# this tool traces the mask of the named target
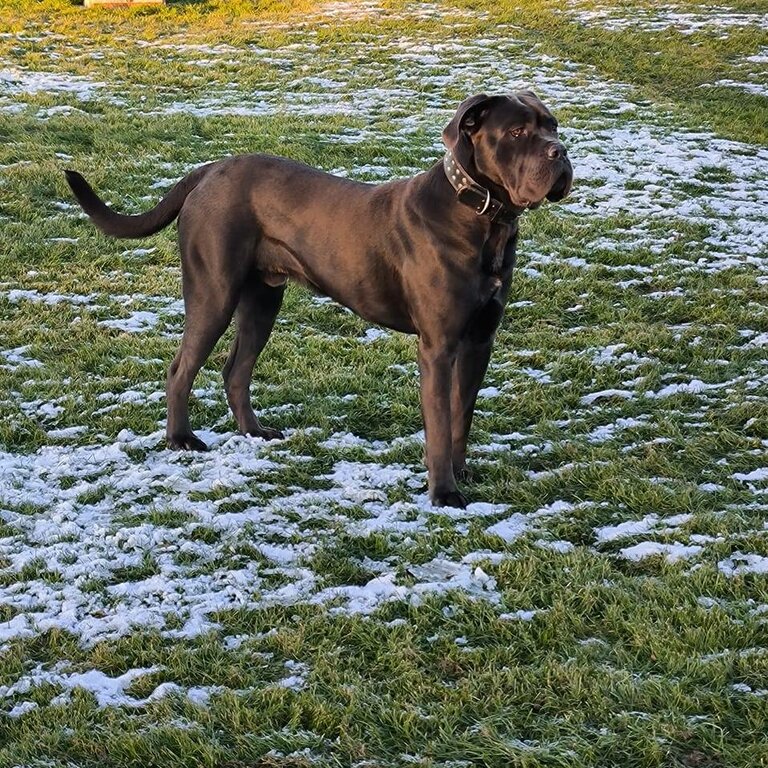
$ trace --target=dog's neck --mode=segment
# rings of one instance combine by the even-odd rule
[[[446,177],[456,193],[457,199],[463,204],[473,209],[478,216],[486,217],[493,223],[506,225],[513,224],[518,218],[521,212],[505,204],[493,196],[488,188],[477,182],[457,159],[452,150],[448,149],[443,159],[443,169]]]

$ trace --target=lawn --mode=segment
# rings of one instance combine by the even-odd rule
[[[758,0],[719,3],[575,0],[181,2],[140,10],[86,10],[63,0],[0,0],[0,768],[225,768],[328,766],[462,768],[489,766],[750,768],[768,764],[768,13]],[[293,286],[254,378],[253,397],[266,423],[287,433],[284,442],[238,437],[220,379],[232,332],[222,340],[194,385],[192,424],[213,449],[207,454],[171,453],[164,445],[165,375],[184,325],[174,227],[140,242],[102,237],[76,207],[62,171],[76,168],[121,212],[150,208],[184,173],[204,162],[242,152],[276,152],[355,179],[377,182],[416,174],[441,159],[441,131],[464,96],[532,87],[556,114],[575,169],[572,196],[525,215],[511,297],[480,399],[471,441],[468,509],[433,508],[427,499],[414,338],[368,325],[333,302]]]

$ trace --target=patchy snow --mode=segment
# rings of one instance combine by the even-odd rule
[[[628,400],[632,399],[636,396],[635,392],[626,390],[614,389],[609,389],[590,393],[581,397],[580,402],[584,405],[591,405],[597,401],[603,399],[607,399],[616,398]]]
[[[731,88],[762,96],[768,97],[768,83],[764,82],[739,81],[731,79],[721,79],[705,85],[701,87],[710,87]]]
[[[529,529],[530,525],[530,521],[528,517],[520,513],[516,513],[510,517],[494,524],[486,529],[487,533],[500,538],[508,543],[512,543],[524,535]]]
[[[390,144],[406,143],[418,131],[435,137],[432,145],[425,148],[424,165],[438,157],[442,150],[440,132],[456,107],[456,93],[503,92],[518,88],[534,88],[555,111],[567,107],[599,110],[599,117],[576,117],[562,132],[579,175],[571,197],[558,206],[558,213],[600,217],[624,215],[638,220],[613,237],[606,235],[587,247],[587,254],[596,247],[622,252],[640,247],[659,253],[678,239],[679,222],[695,223],[706,231],[688,266],[698,271],[719,270],[750,259],[763,274],[768,274],[768,188],[768,149],[717,137],[710,132],[676,129],[667,117],[648,107],[629,85],[605,79],[594,68],[547,55],[518,40],[515,27],[500,25],[492,38],[484,35],[450,41],[384,35],[348,44],[333,76],[313,70],[319,44],[314,26],[324,17],[322,10],[296,25],[277,25],[289,38],[277,52],[251,43],[224,46],[158,41],[146,43],[183,62],[254,59],[279,68],[283,75],[278,87],[242,89],[235,81],[191,100],[186,91],[161,91],[151,105],[127,104],[126,109],[150,115],[180,113],[199,116],[292,114],[297,116],[344,115],[363,124],[324,138],[330,143],[386,140]],[[715,30],[768,25],[768,14],[740,13],[715,5],[690,13],[678,7],[635,9],[630,17],[623,8],[582,9],[576,2],[565,13],[588,13],[590,21],[688,30]],[[352,12],[342,2],[327,19],[386,14],[395,18],[422,17],[428,4],[419,4],[393,11],[368,3]],[[372,164],[338,171],[347,175],[386,178],[419,170],[393,167],[384,157]],[[82,83],[65,78],[61,90],[84,88],[105,98],[124,98],[126,83]],[[43,76],[26,74],[34,88],[57,88]],[[378,62],[384,57],[395,69],[383,80]],[[590,260],[571,256],[561,261],[590,268]],[[24,72],[5,70],[8,81],[19,82]],[[743,65],[759,68],[763,54],[758,53]],[[460,19],[468,11],[451,8],[450,19]],[[520,267],[533,275],[537,270],[524,263]],[[413,105],[403,116],[402,103]],[[665,291],[651,293],[663,299]],[[388,124],[386,136],[379,125]]]
[[[594,428],[586,437],[587,441],[591,443],[602,443],[620,436],[625,430],[635,428],[642,427],[647,425],[647,419],[643,418],[619,418],[614,422]]]
[[[768,557],[752,553],[746,554],[737,552],[729,557],[718,562],[718,570],[726,576],[741,576],[749,574],[768,574]]]
[[[157,313],[146,311],[135,311],[126,318],[121,319],[107,320],[99,321],[99,325],[129,333],[138,333],[147,331],[156,327],[159,321]]]
[[[27,693],[32,689],[45,685],[50,685],[63,688],[63,692],[51,701],[56,704],[69,703],[71,692],[77,688],[93,694],[99,707],[116,706],[141,706],[168,693],[168,687],[159,686],[148,698],[138,699],[127,694],[126,691],[138,678],[158,672],[162,668],[156,667],[132,669],[116,677],[112,677],[98,670],[90,670],[86,672],[66,672],[69,662],[60,662],[48,671],[39,663],[34,671],[22,677],[15,683],[9,686],[0,686],[0,699]]]
[[[141,437],[125,429],[114,443],[101,446],[47,446],[30,455],[0,453],[0,519],[12,533],[0,539],[0,554],[8,563],[1,571],[8,579],[0,588],[0,603],[11,607],[17,614],[0,625],[0,640],[28,637],[56,628],[72,633],[85,647],[141,629],[155,628],[170,638],[194,637],[218,628],[209,615],[230,608],[301,604],[333,604],[333,611],[368,614],[389,600],[420,601],[424,595],[458,589],[496,603],[495,581],[470,559],[458,562],[443,558],[409,569],[412,584],[404,585],[396,575],[397,561],[364,585],[323,588],[322,581],[306,565],[324,539],[335,540],[340,524],[355,536],[378,530],[396,537],[428,530],[429,515],[437,513],[461,520],[504,514],[504,505],[472,504],[465,510],[434,510],[423,492],[424,470],[401,465],[338,461],[323,479],[329,488],[290,490],[287,495],[272,494],[267,504],[253,503],[244,488],[274,487],[270,479],[280,473],[291,455],[278,462],[269,457],[270,443],[202,431],[201,436],[215,448],[207,454],[186,455],[158,449],[163,432]],[[268,563],[231,554],[242,545],[259,550]],[[387,495],[396,488],[405,488],[414,500],[389,503]],[[167,523],[149,522],[156,509],[170,515]],[[199,566],[218,561],[214,572]],[[196,537],[196,532],[210,530],[210,536]]]
[[[681,394],[699,394],[708,391],[721,389],[727,385],[727,383],[715,384],[708,384],[698,379],[694,379],[688,382],[667,385],[655,392],[648,390],[643,395],[648,398],[663,398],[670,397]]]
[[[318,444],[328,450],[353,449],[361,449],[370,455],[379,455],[390,450],[393,445],[385,441],[371,441],[348,432],[337,432]]]
[[[742,473],[738,472],[733,474],[732,477],[737,481],[750,483],[751,482],[760,482],[768,479],[768,467],[762,467],[747,473]]]
[[[0,350],[0,358],[6,362],[0,364],[0,370],[6,370],[13,371],[22,368],[39,368],[43,367],[43,363],[36,359],[29,356],[29,346],[25,346],[7,350]]]
[[[172,336],[177,334],[169,332],[168,328],[180,329],[179,320],[183,317],[184,311],[183,299],[175,297],[140,294],[66,294],[55,292],[42,293],[35,289],[12,289],[5,291],[0,290],[0,298],[4,297],[12,304],[40,304],[47,307],[56,307],[60,305],[67,305],[85,312],[101,314],[108,309],[115,314],[129,313],[127,317],[98,320],[98,324],[111,329],[132,333],[147,332],[161,328],[166,336]],[[146,308],[131,310],[137,306]]]
[[[768,346],[762,319],[729,352],[751,354],[758,372],[725,381],[669,365],[651,341],[643,350],[611,331],[580,346],[579,334],[598,330],[587,295],[578,295],[558,308],[573,325],[563,328],[564,350],[506,350],[506,362],[493,366],[494,384],[481,388],[481,409],[493,417],[512,407],[512,387],[572,387],[575,410],[552,425],[561,435],[542,433],[517,410],[505,426],[479,428],[512,431],[469,446],[482,462],[509,461],[510,477],[527,480],[539,495],[526,514],[505,503],[472,503],[464,510],[431,507],[422,465],[386,461],[393,448],[422,446],[423,432],[390,441],[365,439],[341,428],[314,437],[324,469],[299,487],[293,473],[311,460],[300,448],[311,432],[291,433],[281,448],[218,431],[200,434],[215,450],[205,455],[181,455],[162,450],[163,431],[139,435],[126,428],[113,440],[71,418],[74,398],[25,390],[6,395],[21,414],[44,428],[52,444],[35,451],[0,451],[0,605],[14,615],[0,623],[0,644],[29,640],[55,628],[72,634],[84,647],[153,629],[172,640],[221,632],[214,615],[229,610],[314,604],[333,614],[371,614],[392,601],[411,605],[455,591],[500,610],[508,605],[496,582],[496,567],[519,555],[514,542],[530,540],[555,567],[568,567],[576,545],[549,523],[578,522],[589,501],[580,501],[581,483],[571,476],[599,468],[601,452],[663,447],[677,439],[660,433],[658,412],[679,407],[687,429],[712,429],[718,420],[706,411],[741,385],[756,399],[766,382],[759,358]],[[249,115],[340,116],[350,127],[316,137],[329,145],[366,143],[409,148],[415,137],[424,144],[413,169],[379,157],[337,173],[383,179],[414,173],[441,156],[440,131],[454,111],[459,94],[533,86],[556,113],[565,107],[573,116],[561,129],[578,174],[574,193],[550,215],[593,222],[617,217],[622,222],[583,242],[583,253],[563,253],[558,241],[520,245],[520,270],[529,277],[561,280],[600,268],[611,288],[640,293],[660,315],[667,303],[690,301],[685,275],[738,270],[758,282],[768,280],[768,149],[682,128],[627,85],[602,78],[595,69],[545,55],[502,25],[494,36],[434,43],[398,34],[351,42],[331,75],[315,71],[318,37],[303,21],[299,35],[287,24],[278,51],[252,44],[224,45],[151,43],[163,56],[183,64],[236,66],[245,56],[271,67],[277,82],[245,89],[235,82],[204,94],[159,89],[149,104],[133,99],[124,107],[126,115]],[[146,338],[179,332],[184,309],[178,296],[52,292],[50,276],[31,272],[20,285],[3,284],[0,294],[13,313],[67,312],[92,318],[102,332],[144,333]],[[101,672],[37,666],[0,691],[4,712],[20,718],[38,705],[24,696],[41,685],[56,685],[63,704],[75,689],[91,691],[100,706],[134,707],[176,693],[203,707],[219,688],[161,683],[144,699],[129,695],[130,682],[161,670],[135,669],[113,677]],[[86,101],[123,99],[125,84],[8,68],[0,71],[0,111],[32,110],[42,121],[81,109]],[[673,7],[642,10],[630,19],[624,10],[610,7],[583,21],[588,24],[628,23],[718,34],[749,24],[765,25],[765,14],[736,14],[714,6],[691,13]],[[341,536],[376,536],[391,548],[382,560],[361,562],[370,575],[363,583],[330,585],[312,563],[319,549],[337,546]],[[648,514],[613,506],[611,524],[593,528],[596,553],[578,537],[580,549],[600,558],[603,545],[632,537],[683,536],[694,515]],[[689,484],[693,491],[728,494],[728,480],[756,485],[768,479],[762,442],[748,461],[728,455]],[[640,541],[619,550],[618,556],[637,561],[656,554],[673,563],[707,555],[727,538],[694,534],[679,542]],[[431,535],[437,525],[488,534],[477,552],[431,552],[427,561],[411,562],[413,537]],[[164,396],[158,381],[142,386],[132,382],[121,392],[105,391],[94,415],[106,415],[122,405],[157,404]],[[0,370],[36,381],[46,370],[25,345],[0,351]],[[391,14],[375,2],[342,2],[321,8],[326,23]],[[718,561],[719,572],[732,578],[768,572],[768,557],[737,552]],[[556,377],[559,354],[595,368],[581,389]],[[272,685],[300,692],[306,687],[310,670],[293,661]],[[700,327],[665,325],[677,341],[689,334],[696,355],[707,341]],[[152,196],[174,183],[177,169],[160,165]],[[525,608],[500,614],[502,621],[530,621],[545,610]],[[194,390],[203,404],[222,405],[221,387]],[[26,96],[42,93],[70,102],[40,109]],[[370,328],[356,339],[377,347],[390,333]],[[616,446],[632,430],[655,433],[652,440]],[[414,362],[389,365],[393,376],[416,377]],[[433,19],[444,7],[422,2],[412,14]],[[121,256],[149,262],[154,249],[137,247]],[[221,638],[226,649],[242,648],[247,634]],[[542,301],[513,301],[520,318]],[[71,249],[77,238],[46,238],[57,248]],[[747,74],[719,87],[738,87],[753,82]],[[382,80],[379,61],[391,61],[392,77]],[[137,363],[167,365],[168,360],[134,358]],[[765,621],[766,610],[751,604],[755,619]],[[452,17],[470,20],[472,12],[451,10]],[[71,218],[75,207],[62,202],[58,208]],[[574,446],[587,455],[565,459]],[[271,412],[301,407],[287,402]],[[666,491],[670,482],[648,477]],[[676,281],[656,282],[669,271]],[[752,64],[765,64],[763,51]]]
[[[535,543],[538,547],[562,554],[566,554],[571,552],[575,549],[575,545],[572,542],[563,540],[557,540],[551,541],[543,539],[538,539]]]
[[[621,213],[644,217],[647,223],[657,219],[667,221],[682,220],[705,227],[708,233],[703,240],[704,252],[714,259],[723,259],[726,253],[755,258],[755,264],[767,269],[765,255],[768,244],[768,189],[764,182],[768,175],[768,149],[717,137],[707,132],[683,131],[629,122],[620,128],[588,129],[570,129],[567,138],[569,151],[581,181],[570,198],[559,205],[561,209],[575,214],[605,216]],[[701,194],[693,197],[689,189],[692,182],[701,186]]]
[[[93,695],[99,708],[115,707],[140,708],[168,696],[182,696],[197,706],[207,708],[212,696],[225,690],[223,686],[198,686],[184,687],[172,682],[160,682],[147,697],[139,698],[131,695],[128,690],[135,682],[147,676],[164,672],[164,667],[134,668],[114,677],[95,669],[79,672],[71,671],[71,663],[63,660],[48,667],[42,664],[35,665],[32,670],[22,675],[11,685],[0,686],[0,701],[17,698],[48,686],[62,690],[48,701],[51,706],[69,705],[73,691],[85,691]],[[285,667],[293,672],[291,676],[279,681],[275,685],[298,691],[303,688],[309,671],[308,665],[287,661]],[[29,701],[21,701],[3,713],[10,717],[19,717],[37,708],[39,704]],[[234,691],[240,694],[248,691]]]
[[[81,101],[88,101],[96,97],[101,91],[107,87],[107,83],[94,81],[87,77],[61,73],[45,72],[38,72],[16,68],[1,68],[0,73],[0,93],[7,94],[21,95],[25,94],[48,93],[71,94]],[[6,108],[5,99],[0,99],[0,109]]]
[[[97,295],[95,294],[62,294],[54,292],[42,293],[35,289],[13,289],[3,293],[10,303],[15,304],[26,301],[52,306],[60,304],[71,304],[77,306],[87,306],[92,307]]]
[[[360,342],[368,344],[383,339],[391,338],[391,333],[381,328],[368,328],[362,337],[359,337]]]
[[[593,5],[588,8],[582,8],[583,0],[568,0],[568,6],[564,13],[570,17],[588,26],[598,26],[609,31],[628,30],[647,32],[662,32],[668,30],[674,30],[684,35],[690,35],[703,32],[717,33],[721,36],[726,36],[729,29],[737,28],[751,28],[768,29],[768,13],[735,12],[731,7],[702,5],[692,12],[688,7],[674,4],[648,7],[634,6],[629,14],[626,7]]]
[[[499,620],[514,620],[528,622],[532,621],[537,614],[545,613],[547,609],[537,609],[525,610],[521,609],[514,612],[499,614]]]
[[[38,708],[38,703],[31,701],[24,701],[14,706],[4,714],[11,718],[18,718]]]
[[[68,440],[75,439],[89,432],[89,428],[85,426],[74,426],[60,429],[50,429],[46,431],[50,440]]]
[[[290,673],[287,677],[283,678],[276,683],[277,687],[286,688],[295,691],[302,691],[306,686],[306,680],[310,670],[307,664],[289,660],[284,663],[286,670]]]
[[[756,689],[745,683],[735,683],[731,686],[734,691],[748,695],[758,697],[768,697],[768,689]]]
[[[680,526],[686,524],[692,519],[693,515],[688,513],[662,518],[655,514],[648,514],[640,520],[629,520],[615,525],[599,527],[594,530],[596,541],[600,543],[610,542],[623,538],[647,534],[652,531],[656,533],[668,533],[674,531]]]
[[[687,559],[695,556],[701,552],[704,547],[697,545],[686,545],[679,543],[663,543],[646,541],[620,550],[619,555],[624,558],[629,560],[636,561],[655,555],[662,555],[668,562],[673,563],[683,559]]]

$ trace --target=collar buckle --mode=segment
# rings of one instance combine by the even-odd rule
[[[486,199],[483,208],[477,212],[477,215],[484,215],[488,209],[490,205],[491,201],[491,197],[490,190],[486,189]]]

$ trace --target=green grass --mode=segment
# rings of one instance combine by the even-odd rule
[[[0,766],[71,768],[314,766],[593,766],[745,768],[768,764],[766,617],[768,613],[765,456],[768,413],[766,278],[767,97],[711,83],[765,76],[765,64],[744,64],[768,48],[758,1],[730,1],[731,14],[753,14],[751,26],[652,29],[669,8],[642,0],[615,5],[467,0],[435,5],[395,0],[323,17],[314,3],[170,2],[163,8],[87,11],[65,0],[0,1],[0,706]],[[105,239],[75,209],[62,170],[76,167],[117,209],[143,211],[192,166],[231,154],[264,150],[367,181],[412,175],[440,158],[439,134],[456,103],[470,93],[519,85],[532,85],[556,112],[577,173],[573,200],[525,215],[512,295],[484,386],[497,388],[479,399],[470,452],[469,510],[434,510],[426,504],[414,338],[396,334],[367,341],[367,322],[292,285],[253,384],[253,401],[288,439],[268,444],[238,439],[220,384],[232,331],[222,339],[195,384],[191,420],[213,434],[213,451],[200,457],[163,451],[164,377],[183,328],[179,260],[173,227],[140,243]],[[78,675],[100,673],[114,680],[143,669],[106,705]],[[634,559],[629,548],[642,543],[688,548],[679,561],[660,552]],[[634,26],[606,24],[578,13],[602,9]],[[710,6],[684,1],[673,12],[708,18]],[[151,322],[135,333],[122,324],[140,313]],[[503,521],[521,526],[518,538],[498,536]],[[630,522],[637,527],[622,537],[604,531]]]

